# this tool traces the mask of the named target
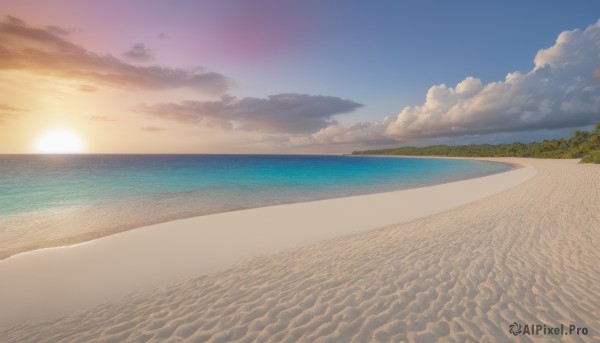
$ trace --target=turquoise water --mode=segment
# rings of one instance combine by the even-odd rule
[[[25,232],[40,235],[66,230],[72,233],[112,231],[181,218],[248,208],[405,189],[488,175],[512,169],[505,164],[467,160],[446,159],[339,156],[255,155],[1,155],[0,160],[0,234],[9,229],[14,233]]]
[[[69,155],[29,156],[0,156],[0,215],[8,215],[32,211],[134,198],[160,196],[178,196],[193,193],[199,200],[221,202],[223,207],[241,197],[245,197],[250,202],[269,199],[294,200],[316,199],[403,189],[469,178],[501,172],[510,169],[506,164],[451,159],[383,158],[343,156],[223,155]]]

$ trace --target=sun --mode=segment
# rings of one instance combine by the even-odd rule
[[[83,153],[85,148],[83,140],[81,136],[71,130],[63,128],[55,128],[45,132],[41,135],[38,138],[35,145],[35,152],[43,154],[74,154]]]

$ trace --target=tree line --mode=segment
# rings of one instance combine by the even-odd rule
[[[499,144],[495,145],[487,144],[457,145],[459,146],[438,145],[423,147],[403,147],[388,149],[357,151],[352,152],[352,155],[393,155],[416,156],[437,156],[460,157],[520,157],[543,158],[555,158],[559,159],[580,158],[582,163],[600,163],[600,122],[595,124],[593,132],[583,131],[574,131],[572,137],[541,141],[543,142],[523,143],[517,142],[509,144]]]

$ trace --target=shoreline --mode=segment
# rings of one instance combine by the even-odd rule
[[[536,158],[531,158],[509,157],[470,157],[448,156],[423,156],[401,155],[357,155],[347,154],[342,156],[355,157],[386,157],[426,159],[451,159],[472,160],[485,161],[490,162],[501,163],[511,165],[516,169],[524,167],[524,164],[520,162],[510,161],[505,161],[503,160],[518,159],[525,161],[532,159],[538,159]],[[582,160],[580,159],[567,159],[570,160]],[[504,161],[497,161],[501,159]]]
[[[0,261],[26,252],[77,245],[112,235],[153,225],[157,225],[173,221],[236,211],[275,206],[271,204],[256,204],[213,211],[191,211],[187,210],[180,213],[163,213],[157,217],[141,215],[133,221],[125,222],[104,223],[93,225],[93,229],[89,229],[78,232],[72,231],[73,225],[65,229],[61,227],[60,222],[64,220],[72,220],[76,222],[84,221],[90,216],[98,218],[105,218],[115,216],[119,217],[114,208],[121,200],[95,205],[79,205],[59,210],[40,210],[19,214],[13,217],[9,216],[3,221],[0,217],[0,225],[7,227],[16,227],[27,224],[19,219],[23,215],[33,222],[50,222],[52,226],[51,232],[40,232],[33,230],[25,234],[29,236],[16,236],[16,232],[3,237],[7,243],[0,251]],[[313,199],[293,200],[282,201],[279,205],[284,205],[365,195],[369,195],[432,186],[457,181],[468,180],[468,178],[453,180],[437,180],[433,183],[421,185],[417,184],[404,188],[388,190],[374,190],[363,193],[359,192],[342,195],[317,196]],[[488,158],[447,158],[451,159],[477,160],[508,165],[515,169],[520,168],[519,164],[508,162],[501,162]],[[447,157],[383,156],[364,155],[363,157],[380,157],[384,158],[395,157],[434,159]],[[36,240],[36,234],[46,238],[49,234],[53,239]],[[497,174],[505,171],[498,171],[491,174],[482,175],[477,177]],[[138,208],[139,212],[143,214],[148,209]],[[134,198],[127,201],[135,201]],[[20,239],[15,242],[16,237]]]
[[[305,226],[308,219],[324,225],[327,218],[345,222],[342,229],[351,228],[360,211],[369,214],[363,223],[372,226],[381,218],[370,210],[390,203],[372,200],[356,208],[346,208],[336,214],[317,206],[302,217],[266,218],[258,226],[239,221],[237,235],[226,232],[229,244],[226,248],[238,253],[236,248],[254,246],[264,237],[259,230],[273,223],[278,230],[313,230],[316,242],[259,254],[155,288],[138,289],[126,297],[69,311],[62,318],[53,307],[53,288],[63,286],[65,271],[74,265],[91,280],[80,276],[70,294],[56,301],[59,305],[75,297],[85,296],[78,288],[128,286],[107,278],[94,258],[77,259],[76,248],[65,248],[68,257],[59,270],[48,270],[44,264],[34,271],[53,274],[43,289],[51,288],[46,295],[32,294],[40,303],[30,305],[29,310],[55,312],[51,321],[25,322],[26,310],[13,305],[28,305],[11,298],[0,314],[22,324],[0,329],[2,342],[164,341],[209,342],[226,341],[315,341],[496,342],[515,339],[508,327],[514,323],[576,326],[590,330],[587,335],[569,336],[570,340],[592,342],[600,341],[600,241],[600,192],[600,166],[579,164],[571,160],[511,160],[535,168],[536,175],[517,185],[470,203],[412,221],[326,237],[324,227]],[[145,242],[132,245],[119,239],[132,255],[107,261],[105,268],[123,270],[123,263],[136,268],[137,275],[124,273],[124,281],[179,265],[171,263],[155,265],[156,260],[134,259]],[[169,251],[179,253],[171,240],[157,242],[157,255]],[[455,192],[439,194],[425,204],[464,195],[465,186]],[[196,251],[200,242],[176,230]],[[22,293],[34,292],[36,285],[20,283]],[[196,257],[185,263],[199,265],[209,260]],[[0,282],[0,297],[9,288]],[[411,196],[408,206],[421,200]],[[268,243],[277,245],[277,237],[266,237],[271,239]],[[403,204],[392,203],[396,213]],[[221,253],[223,246],[208,246]],[[527,168],[508,173],[523,173]],[[536,336],[544,341],[552,337]],[[483,187],[495,186],[489,181]]]
[[[271,254],[338,237],[351,235],[381,227],[412,221],[457,208],[513,187],[535,176],[535,168],[527,165],[522,168],[477,178],[412,189],[234,211],[167,222],[126,231],[70,246],[29,251],[0,261],[0,274],[10,281],[0,287],[0,302],[12,309],[9,313],[0,310],[0,327],[12,325],[29,320],[42,320],[85,309],[109,301],[114,301],[133,291],[165,286],[173,282],[229,266],[251,257]],[[444,194],[457,194],[453,199],[443,198]],[[503,158],[499,162],[504,163],[509,159]],[[22,285],[28,285],[25,292]]]

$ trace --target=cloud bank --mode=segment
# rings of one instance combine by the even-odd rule
[[[125,62],[111,55],[99,55],[70,42],[65,34],[57,31],[56,27],[44,28],[34,28],[29,26],[21,19],[8,16],[0,24],[0,70],[22,70],[41,75],[72,79],[79,81],[84,80],[88,82],[109,87],[130,90],[162,90],[176,88],[189,88],[208,95],[220,95],[229,89],[231,82],[221,74],[199,70],[190,70],[157,66],[136,66]],[[138,58],[143,55],[137,48]]]
[[[269,133],[309,133],[337,123],[332,116],[353,111],[363,105],[336,97],[287,93],[268,96],[267,98],[256,98],[250,97],[240,98],[225,96],[217,101],[185,101],[178,103],[164,103],[151,105],[143,104],[134,107],[134,111],[163,119],[212,127]]]
[[[378,123],[364,123],[351,126],[331,125],[311,135],[291,139],[292,144],[310,143],[316,144],[369,143],[376,141],[417,139],[505,132],[516,132],[532,130],[571,128],[584,126],[600,121],[600,22],[583,29],[562,32],[552,47],[538,51],[534,59],[534,68],[527,73],[514,72],[507,75],[504,80],[485,84],[478,78],[468,77],[453,87],[442,84],[433,86],[428,91],[423,105],[403,108],[396,117],[389,117]]]

